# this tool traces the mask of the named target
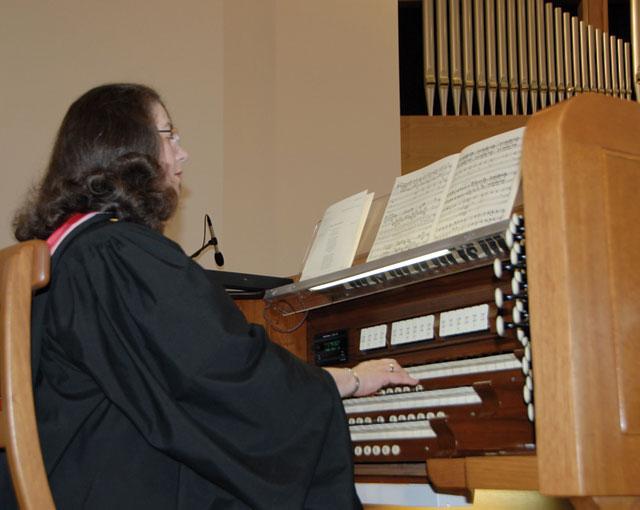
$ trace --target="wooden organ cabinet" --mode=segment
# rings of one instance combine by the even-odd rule
[[[430,482],[441,492],[471,492],[478,488],[538,490],[541,494],[571,498],[575,508],[640,508],[640,270],[638,266],[640,238],[640,105],[600,95],[585,94],[537,113],[527,122],[522,155],[523,212],[517,219],[333,274],[267,291],[267,313],[281,326],[306,320],[294,336],[273,335],[291,344],[301,334],[308,363],[350,366],[367,359],[393,356],[421,381],[417,388],[391,388],[376,396],[344,401],[351,428],[357,477],[360,481]],[[443,248],[449,249],[449,255],[385,271],[382,266]],[[371,274],[340,284],[320,285],[371,270]],[[289,317],[276,317],[274,310],[294,313]]]

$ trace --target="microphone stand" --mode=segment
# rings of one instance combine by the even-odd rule
[[[189,257],[193,259],[198,256],[209,246],[213,246],[215,251],[214,258],[217,266],[222,267],[224,264],[224,257],[222,253],[218,247],[218,241],[215,235],[213,228],[212,222],[208,214],[205,214],[205,220],[209,230],[210,236],[210,240],[194,253]]]
[[[218,247],[218,242],[216,237],[213,237],[206,243],[189,257],[191,258],[195,258],[201,254],[208,246],[213,246],[215,251],[214,258],[217,266],[222,267],[224,264],[224,257],[222,253]]]
[[[210,246],[214,246],[214,248],[217,244],[217,239],[213,238],[215,239],[211,239],[204,244],[204,245],[191,255],[189,257],[193,259],[199,256],[204,250]]]

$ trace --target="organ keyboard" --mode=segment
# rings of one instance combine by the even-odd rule
[[[345,399],[344,404],[352,438],[354,458],[358,465],[424,462],[427,458],[510,453],[531,454],[535,449],[529,334],[521,325],[525,313],[524,298],[524,277],[522,216],[517,215],[511,220],[430,245],[423,252],[447,253],[415,263],[418,253],[411,252],[359,266],[356,275],[335,274],[269,291],[268,299],[286,299],[288,309],[311,308],[307,323],[308,357],[320,365],[353,365],[360,361],[378,357],[395,357],[420,383],[415,387],[389,387],[370,397]],[[518,280],[506,278],[513,271],[517,271]],[[402,264],[398,256],[410,261]]]
[[[522,160],[525,216],[408,252],[319,278],[282,287],[266,293],[267,307],[293,314],[306,311],[307,359],[314,364],[352,366],[366,359],[393,356],[421,382],[416,388],[392,387],[370,397],[345,399],[344,403],[351,434],[357,476],[361,481],[401,478],[420,479],[420,469],[404,469],[426,463],[430,481],[438,487],[477,488],[537,488],[544,494],[585,498],[593,495],[618,497],[614,504],[635,504],[640,493],[640,378],[636,372],[640,356],[640,277],[635,256],[640,246],[638,190],[640,186],[640,106],[596,95],[583,95],[537,114],[527,123]],[[509,472],[467,479],[464,471],[494,465],[501,457],[514,472],[525,471],[531,475],[526,481],[510,479]],[[444,248],[450,252],[427,261],[400,263]],[[606,508],[602,497],[593,506]]]
[[[498,355],[488,356],[482,358],[468,359],[446,362],[436,363],[408,368],[408,371],[412,376],[421,380],[449,376],[465,374],[476,374],[495,371],[517,369],[522,367],[521,361],[512,353]]]

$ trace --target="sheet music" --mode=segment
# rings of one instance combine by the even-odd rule
[[[431,241],[445,238],[509,218],[518,189],[520,178],[520,160],[524,128],[519,128],[470,145],[462,151],[446,197]]]
[[[373,198],[374,193],[369,193],[365,190],[332,205],[325,211],[319,226],[301,275],[301,281],[351,267]]]
[[[367,260],[370,261],[426,244],[431,238],[437,216],[458,159],[457,154],[442,159],[424,168],[397,178],[391,194],[378,232]]]

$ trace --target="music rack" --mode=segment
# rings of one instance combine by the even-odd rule
[[[265,294],[265,301],[276,303],[283,300],[287,305],[285,315],[311,310],[426,281],[492,264],[495,258],[507,258],[509,252],[503,235],[508,224],[508,219],[491,225],[412,249],[405,252],[388,256],[340,271],[268,290]],[[440,252],[445,249],[448,253],[435,258],[417,262],[412,262],[428,254]],[[395,269],[386,269],[392,265]]]

